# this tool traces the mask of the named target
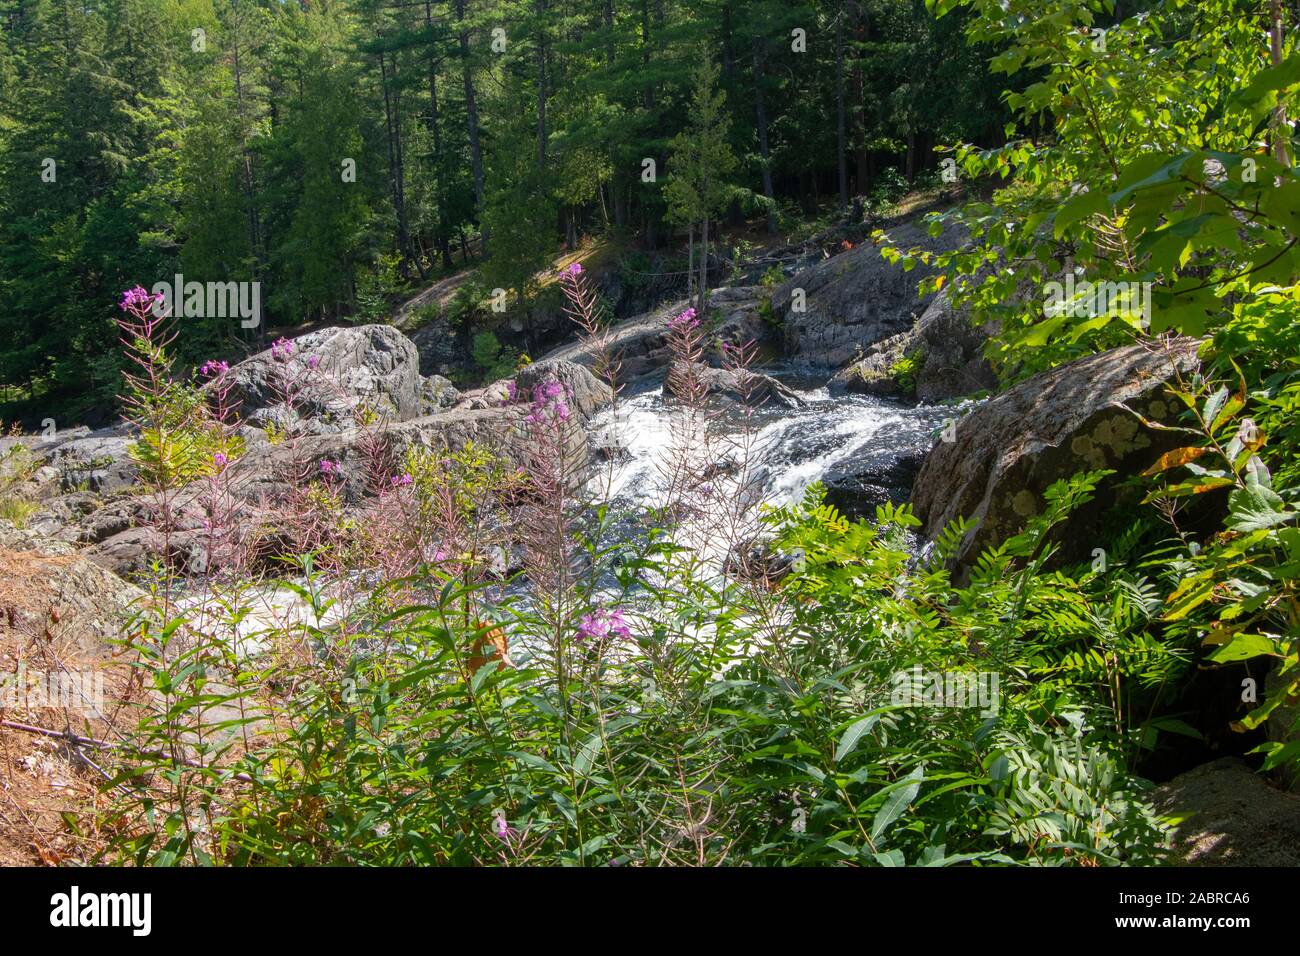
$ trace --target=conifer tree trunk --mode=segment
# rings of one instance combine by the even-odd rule
[[[705,306],[708,284],[709,229],[709,219],[706,215],[703,221],[701,235],[700,281],[697,292],[697,300],[696,311],[702,322],[705,312]]]
[[[849,200],[847,160],[845,87],[844,66],[844,18],[846,14],[842,3],[836,21],[835,44],[836,76],[837,166],[839,194],[841,207],[847,208]]]
[[[538,18],[537,53],[537,144],[538,156],[537,160],[539,183],[543,183],[546,163],[547,133],[546,109],[547,105],[547,58],[544,19],[546,8],[545,0],[536,0],[536,10]]]
[[[398,248],[401,255],[401,270],[404,277],[409,277],[409,267],[412,256],[404,194],[404,176],[400,124],[400,103],[396,89],[390,92],[389,68],[382,50],[378,53],[384,99],[390,169],[390,184],[395,213],[397,218]]]
[[[756,120],[760,151],[762,186],[767,205],[767,232],[774,235],[777,226],[775,213],[773,179],[771,171],[767,116],[764,92],[765,70],[765,38],[755,35],[753,43]]]
[[[472,171],[476,210],[480,218],[481,256],[486,259],[489,253],[489,231],[482,222],[485,200],[484,169],[481,146],[479,117],[473,80],[468,29],[464,25],[466,0],[455,0],[456,18],[459,26],[458,41],[462,59],[462,70]]]
[[[446,173],[442,148],[437,85],[437,63],[436,52],[432,39],[433,22],[431,0],[425,0],[425,25],[431,32],[428,62],[429,107],[428,122],[433,144],[435,174],[438,181],[438,223],[436,241],[443,267],[450,270],[453,265],[446,220],[448,207],[446,185]]]

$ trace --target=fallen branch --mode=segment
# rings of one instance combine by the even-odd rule
[[[77,745],[90,747],[101,750],[115,750],[130,749],[123,745],[76,734],[70,731],[60,731],[8,720],[0,720],[0,728],[45,736],[50,738],[63,740]],[[174,757],[162,751],[143,751],[144,756],[171,760],[180,765],[195,769],[210,769],[201,764],[179,757]],[[252,777],[245,773],[238,773],[232,779],[250,783],[254,782]]]

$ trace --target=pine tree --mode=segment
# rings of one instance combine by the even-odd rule
[[[729,195],[728,177],[736,165],[736,158],[728,141],[728,119],[723,111],[725,95],[716,88],[720,69],[703,50],[693,76],[694,83],[689,126],[672,140],[668,166],[669,178],[664,190],[671,221],[689,226],[693,239],[696,223],[700,228],[700,244],[696,309],[702,316],[707,303],[709,239],[709,222],[723,208]]]

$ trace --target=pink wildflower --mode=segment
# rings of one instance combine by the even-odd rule
[[[602,640],[610,636],[626,639],[631,638],[631,631],[625,619],[623,610],[619,608],[609,609],[598,607],[590,613],[582,617],[577,632],[577,638],[581,640],[591,638]]]
[[[671,330],[682,332],[696,328],[699,324],[695,308],[687,308],[682,312],[670,319],[668,325]]]
[[[224,361],[209,360],[200,367],[200,374],[206,377],[221,377],[229,372],[229,364]]]
[[[123,292],[120,307],[125,310],[143,311],[152,307],[155,300],[161,296],[156,297],[138,285]]]
[[[273,359],[280,362],[286,362],[292,357],[294,350],[293,343],[285,337],[281,337],[272,344],[271,350]]]
[[[554,379],[548,379],[534,387],[532,397],[532,410],[525,420],[531,424],[540,425],[548,421],[567,421],[570,416],[570,411],[567,401],[569,396],[567,387]]]
[[[493,830],[496,837],[504,842],[509,842],[511,838],[518,836],[518,831],[509,825],[505,815],[505,811],[498,809],[493,813]]]

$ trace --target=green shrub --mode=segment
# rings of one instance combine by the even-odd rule
[[[890,372],[898,386],[906,392],[913,393],[916,389],[916,375],[924,365],[925,359],[924,349],[917,349],[903,355],[891,366]]]
[[[1177,650],[1148,640],[1152,608],[1122,598],[1138,582],[1123,570],[1072,576],[1044,570],[1049,528],[1089,497],[1098,475],[1053,487],[1044,513],[1024,533],[984,556],[969,587],[954,586],[942,562],[966,529],[945,532],[932,559],[913,568],[902,535],[918,523],[906,508],[881,508],[874,526],[845,520],[820,501],[821,491],[769,518],[779,546],[803,555],[778,604],[765,604],[764,591],[703,575],[698,560],[656,534],[618,561],[591,544],[588,558],[620,580],[631,635],[615,649],[509,597],[487,602],[480,585],[427,569],[417,579],[388,582],[344,620],[326,624],[330,604],[309,560],[297,591],[307,609],[306,623],[260,634],[270,648],[315,647],[298,666],[282,651],[247,663],[218,641],[174,644],[186,627],[144,614],[132,630],[147,675],[169,695],[137,731],[129,773],[153,770],[184,779],[184,804],[162,820],[123,797],[117,809],[115,851],[139,863],[324,864],[798,864],[1114,863],[1158,860],[1165,838],[1131,773],[1132,739],[1115,729],[1121,714],[1142,713],[1145,671],[1184,664]],[[898,676],[912,668],[948,675],[999,674],[1000,689],[979,707],[925,706],[898,697]],[[193,766],[167,767],[165,744],[219,702],[246,715],[226,722]],[[1089,614],[1114,651],[1107,681],[1070,662],[1094,642],[1082,625]],[[518,668],[480,657],[481,642],[497,624],[509,630]],[[411,586],[423,599],[387,599]],[[776,630],[763,622],[774,611],[784,619]],[[257,738],[256,727],[282,728]]]
[[[396,254],[382,254],[373,269],[360,272],[357,281],[356,293],[357,305],[355,320],[360,323],[381,322],[388,318],[393,303],[400,294],[408,288],[408,284],[400,275],[401,256]]]
[[[454,329],[461,330],[467,328],[482,308],[482,304],[490,292],[477,276],[473,276],[458,288],[448,305],[446,316],[449,323]]]
[[[1,496],[0,501],[0,520],[8,520],[18,528],[25,528],[32,515],[40,510],[39,503],[13,496]]]

